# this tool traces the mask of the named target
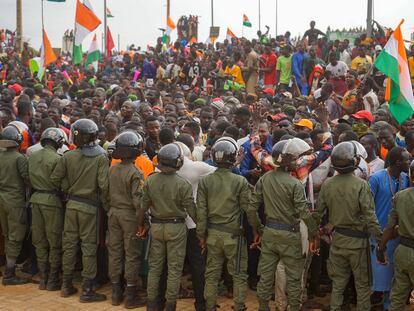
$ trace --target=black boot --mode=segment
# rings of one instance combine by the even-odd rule
[[[57,291],[61,289],[61,283],[59,278],[59,274],[58,270],[52,270],[49,276],[47,283],[46,289],[49,291]]]
[[[176,301],[167,301],[166,304],[166,309],[164,310],[169,311],[176,311]]]
[[[64,275],[61,291],[61,297],[63,297],[65,298],[75,294],[79,290],[73,286],[71,277],[65,277]]]
[[[11,267],[6,267],[3,278],[2,283],[4,285],[20,285],[25,284],[29,282],[27,279],[17,277],[15,273],[15,266]]]
[[[40,275],[39,290],[46,290],[46,288],[48,280],[48,273],[44,268],[40,269]]]
[[[80,302],[86,303],[93,302],[98,302],[105,301],[106,299],[106,295],[97,293],[93,290],[93,284],[92,280],[86,279],[83,282],[82,289],[82,293],[80,297]]]
[[[145,310],[150,311],[159,311],[158,305],[156,300],[149,300],[147,303],[147,309]]]
[[[136,308],[140,307],[145,306],[146,302],[145,300],[137,296],[137,286],[133,285],[134,286],[130,286],[128,285],[126,289],[126,295],[125,308],[130,309]]]
[[[117,306],[120,305],[123,299],[123,294],[122,289],[120,283],[112,283],[112,295],[111,299],[112,299],[111,303],[113,306]]]

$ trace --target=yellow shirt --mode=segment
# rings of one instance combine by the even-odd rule
[[[359,71],[365,67],[368,70],[370,66],[371,64],[372,66],[372,59],[370,56],[366,55],[367,56],[363,57],[358,56],[353,59],[351,65],[351,69]]]
[[[238,83],[242,85],[245,85],[244,78],[243,80],[242,72],[239,66],[235,65],[234,64],[232,68],[231,69],[228,65],[225,70],[225,74],[227,74],[233,76],[234,80],[234,82]]]
[[[411,80],[412,85],[414,88],[414,56],[412,56],[408,58],[408,63],[409,69]]]

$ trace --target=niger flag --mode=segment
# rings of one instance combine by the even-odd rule
[[[90,5],[89,1],[82,3],[78,0],[77,0],[75,22],[75,36],[73,52],[73,60],[74,64],[79,64],[82,60],[82,47],[81,45],[86,36],[97,28],[101,24],[101,20],[97,17],[93,11],[93,9]]]

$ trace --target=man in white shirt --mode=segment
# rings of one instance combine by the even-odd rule
[[[204,298],[204,271],[205,263],[204,258],[201,253],[201,249],[199,245],[199,241],[196,234],[196,225],[192,219],[187,215],[186,224],[188,229],[186,255],[190,268],[193,288],[195,296],[195,311],[204,310],[205,301]],[[177,172],[177,174],[187,180],[192,185],[194,201],[197,196],[197,190],[199,181],[204,177],[212,173],[216,170],[216,167],[211,166],[203,162],[191,160],[193,150],[189,149],[194,147],[194,144],[188,143],[189,146],[181,142],[177,142],[183,151],[184,159],[183,166]],[[185,135],[189,137],[186,137],[191,139],[191,135]]]
[[[368,79],[364,83],[362,92],[364,95],[363,94],[363,99],[364,109],[371,112],[371,113],[375,113],[379,106],[380,105],[377,94],[373,91],[372,86],[373,88],[373,84],[372,80]]]
[[[348,67],[350,66],[352,61],[351,57],[349,53],[346,49],[345,45],[341,43],[339,46],[340,57],[339,60],[345,63]]]
[[[326,68],[326,70],[330,72],[332,77],[336,78],[340,78],[345,76],[348,71],[348,67],[346,63],[340,60],[338,61],[334,52],[329,53],[329,63]]]
[[[384,161],[377,156],[376,151],[378,147],[378,141],[374,134],[370,133],[368,133],[360,138],[360,142],[364,147],[367,153],[367,156],[366,161],[368,165],[368,177],[369,177],[376,172],[383,169],[384,167]]]

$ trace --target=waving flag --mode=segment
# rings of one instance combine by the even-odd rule
[[[171,33],[176,27],[176,26],[174,22],[170,16],[168,16],[167,21],[167,25],[165,33],[163,37],[163,43],[167,43],[168,41],[168,36],[169,38]]]
[[[110,31],[109,27],[107,27],[107,37],[106,44],[107,42],[106,50],[107,58],[110,58],[111,56],[111,52],[112,50],[115,46],[112,35]]]
[[[75,23],[75,38],[73,52],[73,60],[74,64],[79,64],[82,60],[82,43],[86,36],[97,28],[101,23],[100,19],[95,15],[90,5],[89,1],[84,2],[86,3],[81,3],[80,0],[77,0],[76,12]]]
[[[391,113],[396,120],[400,124],[413,115],[414,111],[414,99],[406,53],[401,29],[401,25],[404,21],[403,19],[390,37],[387,43],[382,51],[375,61],[374,65],[388,77],[388,84],[386,90],[386,99],[388,99]]]
[[[248,18],[244,13],[243,16],[243,26],[248,27],[252,27],[252,25]]]
[[[96,34],[95,34],[88,52],[85,64],[85,66],[87,66],[91,64],[94,66],[96,72],[97,68],[97,64],[98,62],[101,58],[101,54],[99,50],[98,49],[97,39]]]
[[[106,17],[109,18],[113,18],[114,16],[114,14],[113,16],[109,8],[106,8]]]
[[[232,38],[237,38],[233,32],[228,28],[227,27],[226,39],[229,41],[231,41]]]
[[[45,70],[46,67],[57,60],[56,56],[53,50],[50,42],[44,29],[43,32],[42,37],[41,56],[39,57],[33,58],[29,60],[29,68],[32,74],[36,72],[37,72],[37,79],[42,80]]]

